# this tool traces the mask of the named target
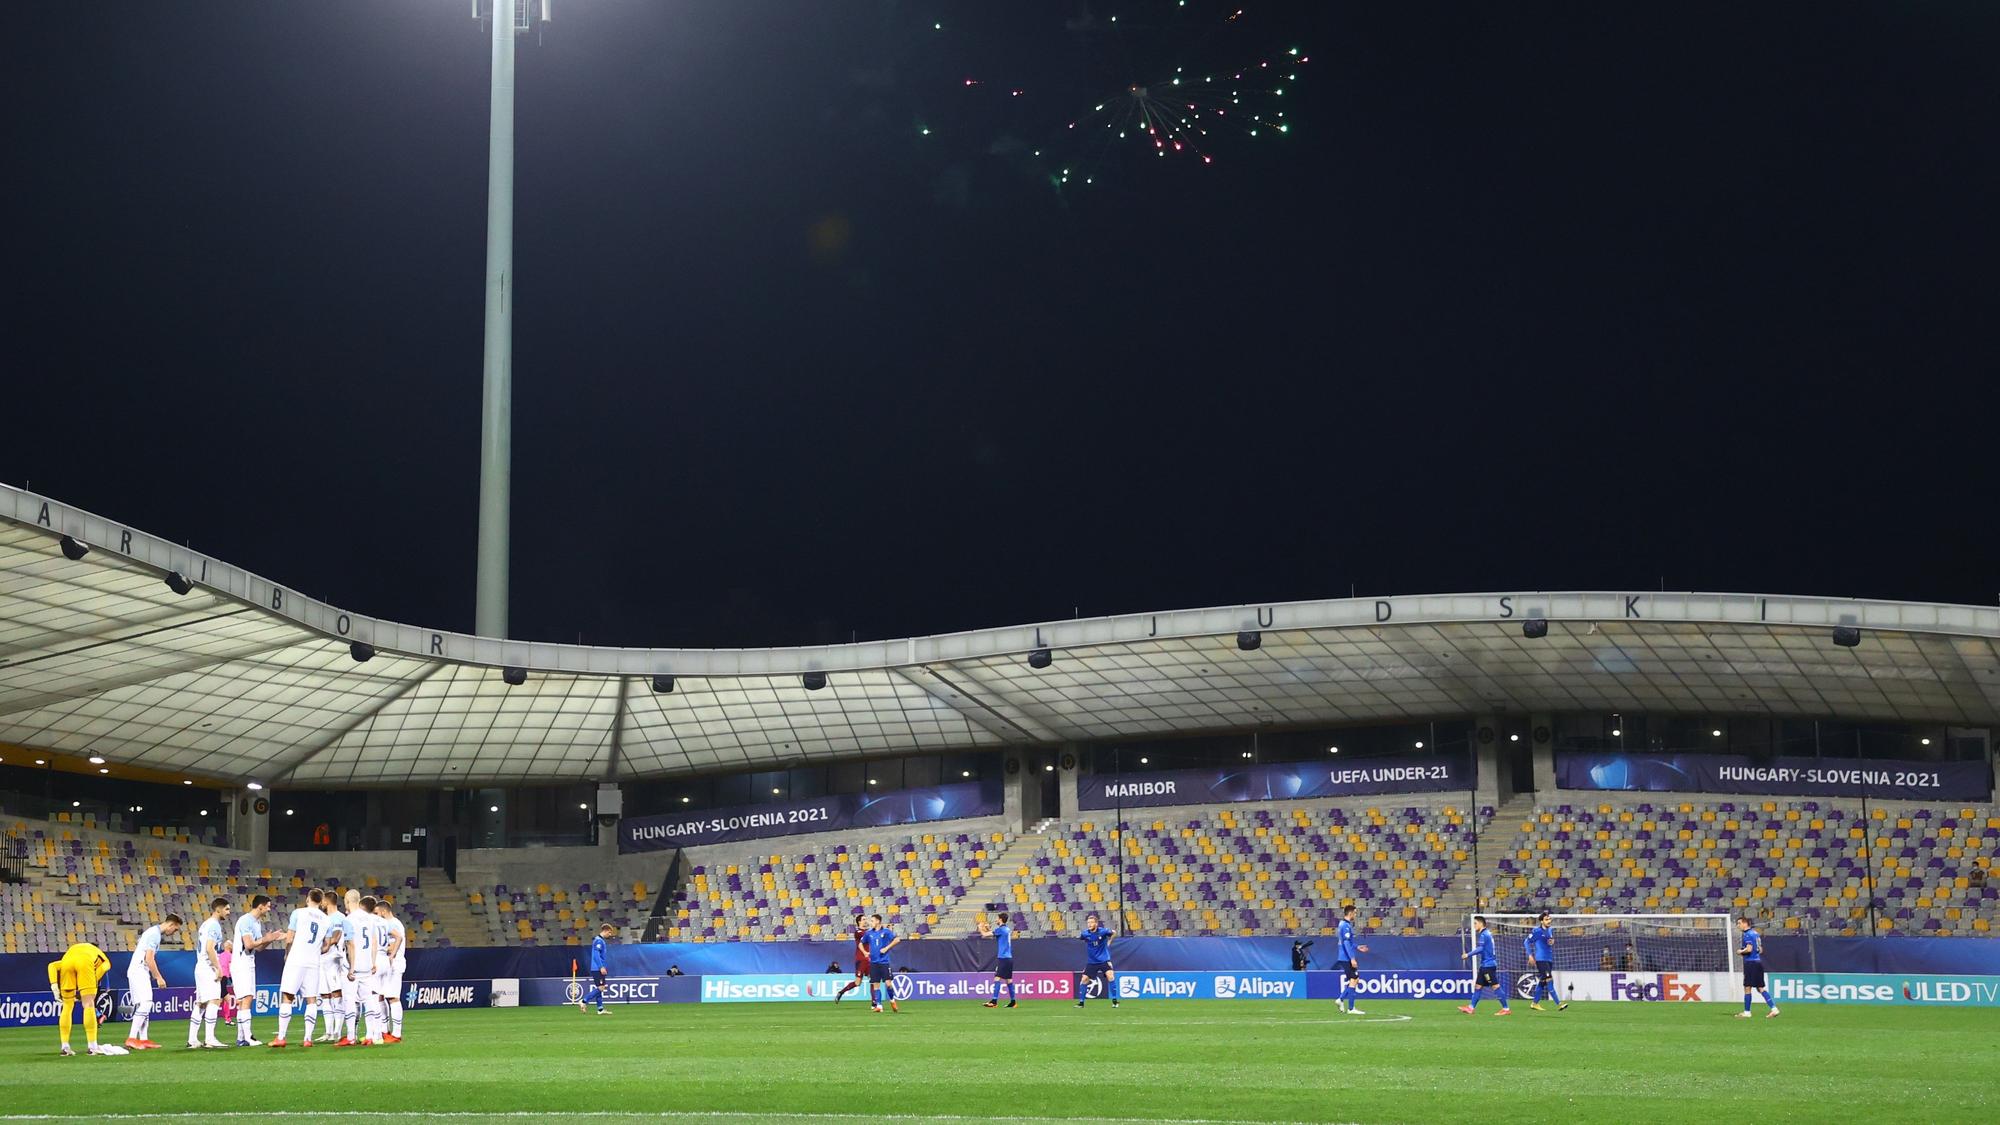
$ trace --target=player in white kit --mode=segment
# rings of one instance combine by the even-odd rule
[[[351,1003],[355,1013],[353,1022],[362,1034],[355,1041],[362,1046],[380,1045],[382,1017],[375,1006],[377,1001],[373,992],[381,935],[380,920],[374,915],[375,899],[371,896],[359,896],[344,926],[348,957],[348,986],[352,993]]]
[[[321,942],[327,927],[327,917],[323,909],[324,891],[314,887],[307,892],[305,903],[291,912],[287,925],[290,935],[281,976],[277,1035],[271,1043],[273,1049],[287,1046],[287,1034],[295,1006],[304,1001],[305,1045],[311,1045],[313,1027],[318,1014],[323,958]]]
[[[165,982],[157,962],[157,955],[163,939],[176,936],[184,922],[178,914],[169,914],[162,922],[143,931],[128,962],[127,987],[132,997],[133,1011],[125,1047],[129,1050],[157,1049],[160,1045],[147,1038],[155,983],[164,988]]]
[[[281,930],[266,934],[262,921],[273,911],[272,901],[268,895],[253,895],[249,908],[237,921],[231,942],[231,977],[236,1004],[237,1046],[262,1046],[251,1034],[254,1006],[257,993],[255,956],[257,951],[285,940],[289,932]]]
[[[346,938],[347,920],[337,901],[329,895],[327,927],[322,942],[321,987],[324,1034],[320,1037],[339,1046],[353,1045],[347,1034],[347,999],[351,993],[347,981]],[[350,891],[351,895],[358,901],[358,894]]]
[[[218,897],[211,900],[209,916],[199,926],[196,939],[195,1008],[190,1012],[188,1049],[206,1048],[217,1049],[225,1047],[215,1036],[222,993],[220,955],[227,941],[223,924],[230,911],[229,899]]]
[[[390,903],[386,899],[377,901],[375,912],[381,921],[383,939],[379,954],[384,966],[378,969],[376,990],[386,1009],[387,1034],[383,1037],[385,1043],[400,1043],[403,1020],[402,985],[407,963],[407,931],[401,920],[396,917]]]

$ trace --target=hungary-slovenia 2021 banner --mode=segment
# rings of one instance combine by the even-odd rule
[[[687,813],[625,818],[620,825],[620,851],[626,853],[661,850],[759,838],[860,827],[876,827],[995,815],[1003,811],[1003,792],[998,778],[873,794],[846,794]]]
[[[1744,756],[1708,754],[1636,754],[1612,752],[1560,752],[1555,756],[1558,786],[1565,789],[1752,794],[1757,795],[1855,797],[1920,800],[1927,799],[1986,801],[1992,792],[1989,766],[1983,762],[1915,762],[1874,759],[1835,759],[1782,757],[1760,760]]]
[[[1101,810],[1122,806],[1148,806],[1322,798],[1357,795],[1467,790],[1471,783],[1469,764],[1465,759],[1436,755],[1401,755],[1339,762],[1277,763],[1230,769],[1196,769],[1081,776],[1077,783],[1079,808]]]

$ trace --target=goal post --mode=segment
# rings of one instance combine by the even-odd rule
[[[1731,914],[1553,914],[1551,920],[1555,971],[1559,988],[1564,974],[1710,974],[1740,976],[1741,967],[1737,952],[1740,946]],[[1503,981],[1513,982],[1531,977],[1536,967],[1524,943],[1538,920],[1534,914],[1485,912]],[[1468,916],[1461,938],[1463,949],[1472,947],[1472,916]],[[1703,995],[1700,999],[1727,999],[1721,995]]]

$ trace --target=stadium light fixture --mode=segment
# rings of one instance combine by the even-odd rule
[[[1336,745],[1329,747],[1329,753],[1337,755],[1340,751],[1340,748]]]
[[[192,591],[194,584],[178,571],[168,571],[164,577],[165,583],[171,591],[177,595],[184,596]]]
[[[1610,734],[1614,737],[1622,737],[1622,728],[1613,728]]]
[[[1054,772],[1056,768],[1053,763],[1045,763],[1044,768],[1044,772]]]
[[[682,796],[680,799],[681,803],[686,804],[691,802],[691,798],[687,796]]]
[[[90,551],[89,546],[68,535],[63,535],[59,541],[61,550],[64,556],[71,561],[81,561]]]
[[[98,772],[102,775],[108,775],[110,771],[107,767],[100,767],[97,772]]]
[[[1239,651],[1257,651],[1261,646],[1261,633],[1256,631],[1244,631],[1237,634],[1236,645]]]
[[[587,803],[579,803],[579,809],[587,812],[589,807]]]
[[[102,765],[107,761],[101,756],[94,754],[89,756],[88,761],[94,765]]]
[[[1931,739],[1927,737],[1920,738],[1920,744],[1924,746],[1929,746],[1931,743]]]
[[[1837,626],[1833,631],[1832,641],[1836,646],[1852,648],[1859,646],[1861,639],[1861,631],[1858,627],[1850,626]]]
[[[521,686],[526,682],[527,676],[525,668],[511,666],[503,668],[502,674],[503,682],[510,686]]]
[[[656,694],[673,693],[675,686],[675,677],[668,674],[660,674],[652,677],[651,682],[651,689]]]
[[[72,807],[75,808],[80,807],[80,801],[72,801]]]
[[[1514,733],[1509,736],[1510,742],[1516,742],[1520,741],[1520,737],[1518,733]]]
[[[209,810],[205,809],[200,809],[202,810],[198,810],[198,815],[205,816],[209,815]]]
[[[289,817],[294,815],[295,810],[287,808],[284,814]]]
[[[1418,740],[1414,743],[1415,749],[1423,749],[1425,745],[1424,741]]]
[[[772,795],[781,795],[781,789],[777,787],[773,787],[771,791]]]
[[[45,766],[47,763],[45,759],[38,758],[33,761],[36,766]]]
[[[1548,630],[1548,623],[1546,619],[1538,617],[1531,617],[1524,621],[1522,627],[1523,636],[1528,639],[1540,639],[1546,637]]]
[[[1711,730],[1711,737],[1721,737],[1722,733],[1722,729],[1716,728]]]
[[[372,645],[357,641],[350,644],[349,649],[351,659],[357,663],[364,663],[370,660],[376,655],[376,651]]]
[[[190,779],[184,779],[182,783],[185,786],[191,786],[195,783]]]
[[[879,784],[879,779],[873,778],[867,779],[867,784],[871,786]]]
[[[261,791],[263,787],[261,783],[253,780],[247,783],[246,788],[252,791]]]
[[[811,692],[823,689],[827,683],[826,673],[819,671],[805,673],[802,677],[802,684],[805,690]]]
[[[499,806],[495,805],[489,807],[489,813],[497,813],[500,811]]]
[[[1149,758],[1145,757],[1141,757],[1139,760],[1140,764],[1149,764]]]
[[[1037,648],[1028,653],[1027,662],[1030,667],[1037,670],[1046,669],[1051,666],[1053,658],[1051,649],[1046,648]]]
[[[971,771],[967,770],[962,770],[960,775],[964,778],[969,778],[972,776]]]

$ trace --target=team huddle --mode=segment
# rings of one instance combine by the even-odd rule
[[[402,981],[407,965],[407,932],[390,903],[349,889],[343,900],[313,888],[282,929],[267,931],[264,924],[274,907],[269,895],[256,895],[231,928],[229,899],[215,897],[196,931],[194,1004],[188,1023],[188,1049],[218,1049],[230,1046],[217,1038],[220,1023],[233,1023],[236,1047],[264,1046],[251,1032],[257,993],[256,952],[278,944],[286,949],[278,990],[277,1033],[268,1046],[285,1048],[292,1018],[303,1011],[302,1048],[322,1041],[335,1046],[384,1045],[401,1042],[403,1026]],[[122,1053],[99,1042],[95,1003],[99,984],[111,965],[108,957],[95,946],[81,943],[49,966],[49,979],[57,1000],[62,1055],[71,1055],[71,1004],[81,1004],[89,1054]],[[186,923],[177,913],[141,933],[126,971],[133,1011],[125,1051],[160,1048],[149,1036],[155,989],[166,985],[157,957],[164,939],[177,935]]]

